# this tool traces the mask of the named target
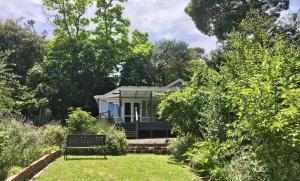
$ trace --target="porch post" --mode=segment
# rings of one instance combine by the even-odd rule
[[[140,138],[139,137],[139,124],[138,113],[138,109],[140,108],[136,107],[135,106],[134,112],[136,113],[134,113],[136,118],[135,122],[136,126],[136,139]]]
[[[122,112],[122,101],[121,94],[121,90],[119,90],[119,106],[118,113],[121,120],[123,121],[122,118],[122,114],[121,116]]]
[[[99,99],[98,104],[99,113],[98,120],[102,119],[101,118],[101,99]]]
[[[150,112],[150,120],[152,123],[153,119],[153,100],[152,91],[150,91],[150,103],[151,107]]]

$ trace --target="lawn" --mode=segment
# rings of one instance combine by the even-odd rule
[[[36,178],[39,181],[72,181],[76,180],[107,181],[169,181],[167,180],[176,181],[200,181],[201,179],[194,174],[187,166],[175,164],[169,156],[157,155],[143,154],[137,155],[129,154],[125,156],[108,156],[108,160],[93,156],[69,156],[70,160],[65,161],[62,157],[53,162],[49,167]]]

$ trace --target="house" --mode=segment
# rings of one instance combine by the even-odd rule
[[[179,79],[167,85],[162,87],[152,86],[122,86],[103,95],[99,95],[93,96],[98,104],[99,112],[99,118],[102,120],[108,120],[112,121],[119,127],[125,130],[125,132],[128,138],[136,138],[159,137],[167,137],[171,136],[171,128],[170,124],[158,118],[157,113],[159,101],[156,95],[158,93],[162,93],[173,92],[177,90],[182,89],[185,85],[184,80]]]

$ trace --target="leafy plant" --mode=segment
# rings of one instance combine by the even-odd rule
[[[181,137],[178,137],[170,143],[169,149],[174,158],[179,161],[186,161],[187,157],[187,155],[185,154],[190,147],[195,143],[195,138],[189,136],[185,136]]]
[[[71,134],[81,134],[85,133],[85,134],[94,132],[93,131],[93,127],[97,121],[96,118],[91,115],[91,113],[84,111],[80,108],[76,108],[71,111],[66,120],[66,121],[68,128],[68,132]]]
[[[126,154],[128,151],[128,142],[127,144],[126,134],[122,131],[118,130],[112,125],[108,123],[104,122],[98,122],[95,126],[94,132],[98,134],[102,134],[106,135],[107,141],[106,143],[108,147],[108,150],[109,154],[115,155],[119,155]]]

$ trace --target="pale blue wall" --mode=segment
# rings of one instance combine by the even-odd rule
[[[114,118],[119,117],[118,113],[119,111],[119,106],[109,102],[103,101],[101,101],[101,105],[99,105],[99,112],[101,113],[105,112],[110,111],[111,116]],[[108,117],[108,114],[104,114],[103,117],[106,118]]]

